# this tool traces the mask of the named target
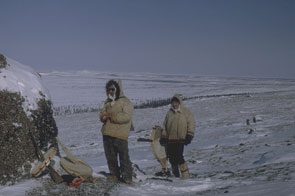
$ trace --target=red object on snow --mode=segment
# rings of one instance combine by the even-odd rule
[[[81,178],[75,178],[70,184],[69,182],[69,186],[72,187],[80,187],[80,186],[83,181]]]

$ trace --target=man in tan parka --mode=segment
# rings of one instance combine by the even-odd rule
[[[195,122],[194,115],[186,108],[183,105],[181,96],[179,94],[175,94],[171,100],[171,107],[167,113],[166,117],[163,123],[163,127],[161,143],[167,143],[167,152],[169,161],[172,166],[172,172],[175,177],[180,177],[179,167],[183,178],[185,179],[189,178],[189,171],[184,159],[183,155],[184,145],[190,144],[193,138],[195,130]]]
[[[132,128],[132,121],[133,105],[126,96],[125,98],[122,88],[121,81],[109,80],[106,85],[106,92],[108,97],[105,102],[103,108],[100,113],[100,119],[103,124],[102,129],[103,139],[105,154],[110,172],[111,175],[110,178],[116,180],[121,180],[124,182],[129,184],[132,183],[132,168],[128,150],[128,137]],[[119,168],[117,156],[119,156],[120,167]]]

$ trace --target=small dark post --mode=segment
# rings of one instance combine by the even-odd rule
[[[253,122],[256,123],[257,122],[256,117],[253,117]]]
[[[248,119],[246,119],[246,124],[249,125],[250,125],[250,120]]]

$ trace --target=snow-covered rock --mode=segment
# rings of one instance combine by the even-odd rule
[[[33,134],[36,141],[40,146],[44,151],[51,145],[55,144],[55,138],[58,132],[55,121],[52,114],[51,103],[49,94],[46,88],[44,88],[40,75],[31,68],[11,59],[7,58],[3,55],[0,54],[0,152],[0,184],[5,184],[9,182],[13,182],[18,181],[24,178],[30,177],[30,171],[32,166],[32,162],[36,159],[35,152],[29,132]]]

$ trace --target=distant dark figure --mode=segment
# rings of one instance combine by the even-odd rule
[[[253,122],[256,123],[257,122],[256,117],[253,117]]]
[[[246,119],[246,124],[249,125],[250,125],[250,120],[248,119]]]
[[[249,129],[248,132],[248,134],[253,134],[254,133],[254,129]]]

